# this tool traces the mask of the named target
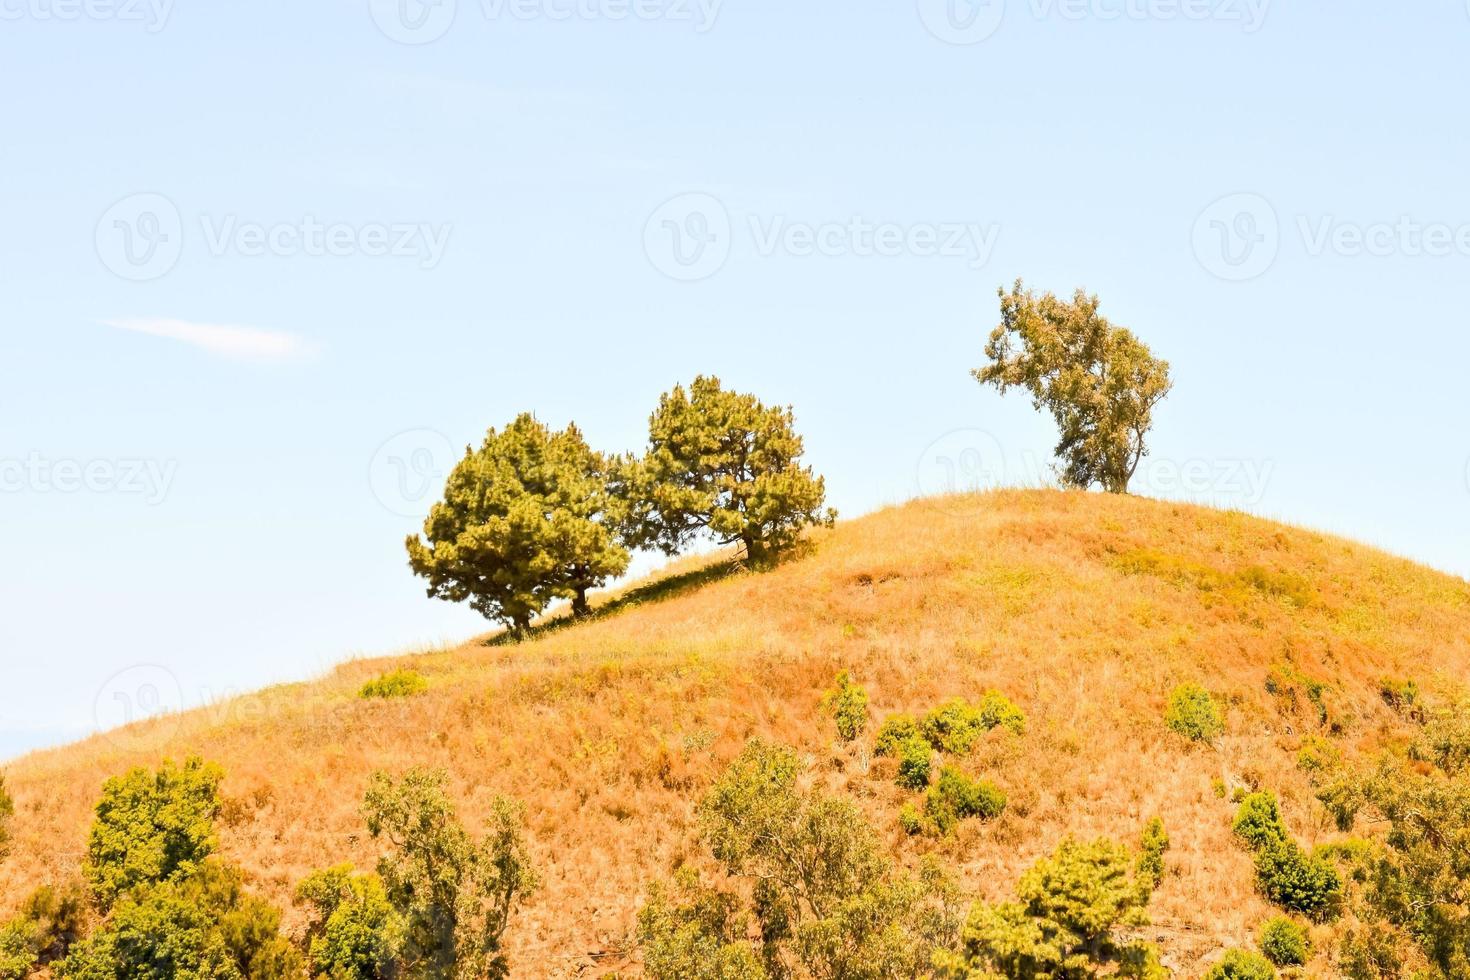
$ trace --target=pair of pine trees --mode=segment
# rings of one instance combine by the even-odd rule
[[[672,556],[704,536],[722,545],[740,545],[747,562],[763,562],[792,544],[806,526],[832,523],[836,513],[824,509],[825,481],[799,462],[804,449],[790,408],[768,407],[751,395],[725,390],[718,378],[702,376],[663,395],[650,420],[649,444],[643,457],[607,455],[591,448],[575,425],[556,433],[527,413],[500,431],[491,428],[479,450],[470,449],[448,478],[443,500],[433,506],[422,533],[406,539],[411,569],[428,581],[428,596],[467,603],[484,615],[521,632],[554,600],[570,599],[574,616],[589,614],[588,592],[626,572],[633,550],[656,549]]]

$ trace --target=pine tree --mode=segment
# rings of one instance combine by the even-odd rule
[[[618,539],[610,516],[612,468],[609,459],[589,447],[575,424],[555,434],[529,414],[522,414],[500,433],[491,428],[479,450],[469,450],[448,478],[443,500],[431,508],[422,537],[410,536],[406,543],[413,572],[429,581],[428,595],[450,601],[468,601],[478,612],[522,632],[555,598],[570,598],[575,616],[590,612],[586,593],[626,571],[630,556]]]
[[[741,544],[747,561],[758,562],[792,545],[806,526],[832,525],[836,511],[824,510],[825,481],[798,462],[805,451],[790,408],[767,407],[753,396],[725,390],[718,378],[699,376],[687,390],[680,384],[664,395],[650,420],[650,445],[641,461],[625,461],[625,481],[631,501],[625,522],[630,540],[638,546],[653,546],[673,555],[704,534],[720,544]]]

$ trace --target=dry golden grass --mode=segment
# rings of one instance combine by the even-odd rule
[[[1291,827],[1307,844],[1331,837],[1293,756],[1303,735],[1316,727],[1313,708],[1267,692],[1266,677],[1274,667],[1330,683],[1325,700],[1350,755],[1361,755],[1402,732],[1377,693],[1382,677],[1410,677],[1432,692],[1470,670],[1470,584],[1350,542],[1241,515],[1132,498],[1031,490],[921,501],[844,524],[814,539],[812,553],[770,572],[722,577],[657,600],[624,605],[591,623],[552,629],[520,645],[486,645],[346,665],[330,676],[26,757],[6,773],[17,804],[14,853],[0,868],[0,892],[13,907],[32,886],[74,875],[102,780],[132,766],[199,753],[227,768],[221,849],[246,869],[255,887],[289,910],[294,884],[315,868],[349,859],[369,868],[376,853],[357,812],[370,772],[426,765],[448,768],[467,823],[493,791],[523,799],[545,887],[514,922],[508,942],[517,976],[637,975],[631,932],[647,881],[696,856],[692,806],[721,767],[755,734],[794,745],[809,758],[814,779],[859,801],[905,862],[936,851],[962,871],[965,885],[979,898],[1005,897],[1021,870],[1067,834],[1135,839],[1148,817],[1161,814],[1174,841],[1148,933],[1186,976],[1221,946],[1246,943],[1269,910],[1253,892],[1250,859],[1230,838],[1232,807],[1215,789],[1256,783],[1279,791]],[[948,841],[903,837],[895,815],[908,796],[864,745],[840,746],[818,700],[841,668],[871,692],[874,712],[921,711],[945,698],[1002,689],[1029,715],[1024,738],[994,733],[963,765],[998,782],[1012,802],[999,821],[965,825]],[[1228,702],[1228,734],[1213,747],[1189,746],[1161,723],[1168,691],[1183,681],[1198,681]],[[356,695],[366,679],[404,665],[427,677],[428,692],[409,699],[364,701]]]

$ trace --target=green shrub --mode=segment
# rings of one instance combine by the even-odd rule
[[[1219,709],[1213,697],[1203,688],[1196,684],[1188,683],[1175,688],[1170,695],[1165,720],[1168,727],[1175,732],[1193,741],[1200,742],[1211,741],[1224,733],[1224,723]]]
[[[78,881],[63,888],[57,888],[48,885],[37,888],[21,906],[20,918],[31,926],[34,945],[41,963],[49,963],[64,957],[74,943],[82,934],[86,924],[88,900],[85,889]]]
[[[992,690],[983,695],[979,709],[981,723],[987,731],[1002,726],[1017,735],[1025,734],[1026,720],[1024,713],[1001,692]]]
[[[1257,882],[1262,892],[1272,903],[1285,910],[1302,914],[1316,921],[1323,921],[1334,917],[1338,910],[1342,895],[1342,882],[1337,870],[1329,861],[1318,855],[1310,855],[1292,840],[1269,843],[1258,851],[1255,862]]]
[[[446,772],[414,768],[397,781],[382,771],[374,774],[362,806],[369,834],[392,844],[392,851],[380,859],[377,870],[398,923],[400,969],[408,976],[443,976],[504,977],[510,972],[502,944],[503,933],[519,903],[539,886],[523,834],[523,808],[502,796],[492,797],[483,819],[488,831],[479,841],[473,839],[460,822],[445,790]]]
[[[920,737],[911,737],[901,744],[899,751],[899,767],[897,779],[898,784],[906,788],[917,790],[928,786],[931,775],[931,767],[932,749],[929,743]]]
[[[1310,942],[1306,928],[1288,917],[1276,916],[1264,923],[1259,935],[1258,944],[1264,956],[1276,966],[1304,966],[1310,955]]]
[[[899,824],[907,835],[914,836],[921,834],[925,827],[923,813],[912,803],[906,803],[899,809]]]
[[[382,881],[375,875],[356,875],[349,863],[313,873],[298,886],[297,900],[310,904],[316,913],[307,930],[306,945],[315,974],[332,980],[373,980],[392,975],[394,917]]]
[[[10,825],[14,812],[14,801],[7,791],[3,774],[0,774],[0,859],[4,858],[8,852],[10,837]]]
[[[300,957],[279,932],[280,914],[265,902],[242,893],[238,871],[210,860],[195,870],[190,876],[139,887],[118,900],[109,918],[92,936],[76,945],[61,966],[60,975],[68,980],[138,980],[143,977],[173,980],[295,980],[301,973]]]
[[[1414,721],[1423,721],[1425,711],[1420,703],[1420,693],[1417,684],[1411,680],[1384,678],[1380,683],[1380,695],[1385,704],[1402,717]]]
[[[962,698],[953,698],[928,713],[920,724],[921,735],[938,751],[959,755],[968,753],[987,729],[981,711]]]
[[[1144,924],[1149,892],[1130,877],[1128,850],[1106,839],[1084,844],[1067,838],[1050,856],[1029,869],[1018,883],[1016,900],[996,905],[976,904],[963,930],[963,954],[936,959],[943,975],[1011,980],[1042,978],[1091,978],[1105,975],[1153,980],[1163,974],[1153,950],[1143,943],[1125,944],[1124,931]],[[1113,963],[1123,967],[1115,973],[1109,968]]]
[[[1327,739],[1317,735],[1308,735],[1303,741],[1296,758],[1297,767],[1315,781],[1341,767],[1343,759],[1341,750]]]
[[[1135,874],[1141,884],[1151,891],[1159,886],[1162,880],[1165,868],[1164,855],[1171,845],[1162,819],[1155,816],[1145,825],[1140,844],[1140,855],[1135,866]]]
[[[1276,796],[1268,791],[1261,791],[1247,795],[1241,800],[1233,826],[1234,834],[1247,844],[1252,850],[1259,850],[1269,845],[1287,841],[1289,833],[1282,818]]]
[[[1206,973],[1204,980],[1276,980],[1276,971],[1270,962],[1258,954],[1245,950],[1233,949],[1226,952],[1224,958]]]
[[[180,880],[194,873],[215,849],[214,820],[220,810],[218,787],[224,773],[218,767],[193,757],[180,767],[167,760],[156,773],[141,767],[106,781],[90,834],[84,872],[101,908],[106,911],[118,897],[135,887]]]
[[[1458,777],[1470,770],[1470,713],[1469,706],[1462,706],[1456,709],[1438,712],[1430,719],[1411,745],[1410,754],[1413,759],[1428,762],[1449,776]]]
[[[854,741],[868,722],[868,695],[862,687],[853,684],[849,671],[842,671],[836,677],[833,688],[824,695],[823,706],[833,717],[839,737],[846,742]]]
[[[16,919],[0,927],[0,980],[23,980],[30,975],[37,963],[38,957],[34,935],[30,924],[20,919]]]
[[[878,756],[897,756],[901,747],[906,741],[919,735],[918,724],[911,715],[901,713],[888,716],[880,727],[875,740],[874,754]]]
[[[1005,810],[1006,796],[989,781],[975,781],[954,767],[945,767],[941,771],[936,783],[925,795],[924,810],[928,823],[941,835],[950,833],[960,820],[972,817],[987,820],[997,817]]]
[[[419,673],[406,669],[399,669],[385,674],[364,684],[359,693],[359,697],[366,699],[379,698],[384,699],[408,697],[423,693],[428,687],[426,679]]]
[[[856,805],[802,786],[800,761],[792,750],[754,740],[703,798],[698,809],[701,837],[721,871],[719,887],[703,885],[693,869],[680,869],[671,885],[655,885],[638,917],[638,938],[649,980],[767,980],[772,977],[876,978],[925,976],[935,951],[956,942],[961,920],[957,885],[931,861],[914,876],[893,862]],[[757,882],[753,888],[725,886],[736,877]]]

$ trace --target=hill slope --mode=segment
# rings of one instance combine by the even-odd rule
[[[1378,696],[1381,678],[1413,678],[1430,691],[1470,675],[1470,584],[1345,541],[1236,514],[1129,498],[1035,490],[921,501],[845,524],[815,539],[812,554],[767,573],[716,577],[623,606],[591,623],[552,630],[520,645],[473,644],[424,656],[348,664],[323,680],[286,687],[22,759],[6,773],[17,807],[14,853],[0,868],[0,893],[10,908],[34,885],[74,875],[102,779],[136,765],[198,752],[227,769],[222,848],[269,898],[288,908],[294,884],[312,869],[349,859],[370,868],[376,856],[357,811],[370,772],[426,764],[448,768],[467,823],[492,791],[522,799],[545,887],[511,925],[510,951],[517,976],[637,974],[630,933],[647,882],[697,854],[691,816],[700,793],[752,734],[790,743],[808,756],[814,778],[857,799],[906,862],[936,852],[961,870],[966,887],[984,899],[1006,896],[1021,870],[1067,834],[1132,839],[1150,815],[1162,815],[1173,839],[1169,873],[1154,902],[1151,930],[1173,965],[1188,970],[1222,946],[1245,942],[1269,909],[1253,894],[1250,859],[1230,838],[1231,808],[1215,787],[1257,783],[1279,790],[1291,828],[1307,843],[1328,836],[1309,787],[1292,762],[1302,735],[1318,729],[1319,709],[1306,694],[1312,680],[1327,682],[1319,702],[1349,755],[1371,751],[1401,725]],[[1028,713],[1029,730],[1020,740],[994,733],[964,764],[1000,784],[1012,800],[1006,815],[991,824],[968,823],[948,840],[904,837],[895,816],[910,795],[894,785],[887,760],[870,760],[867,741],[839,747],[818,700],[841,668],[871,692],[875,718],[998,687]],[[1161,724],[1168,691],[1195,680],[1229,701],[1227,735],[1210,748],[1191,747]],[[366,678],[408,663],[429,678],[430,691],[412,699],[367,702],[355,696]]]

